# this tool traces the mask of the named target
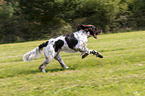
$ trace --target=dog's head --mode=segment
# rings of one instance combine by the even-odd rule
[[[90,35],[91,35],[96,39],[97,39],[97,35],[100,33],[102,33],[102,30],[97,28],[93,25],[87,25],[79,24],[77,28],[78,30],[82,30],[81,29],[85,31],[90,33]]]

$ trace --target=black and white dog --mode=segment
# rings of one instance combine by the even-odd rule
[[[82,56],[82,58],[85,58],[87,55],[92,54],[97,56],[95,57],[103,58],[103,56],[98,52],[94,50],[91,50],[87,49],[87,47],[88,37],[93,36],[96,40],[97,38],[97,34],[101,33],[103,31],[99,29],[98,29],[93,25],[87,25],[79,24],[77,30],[78,28],[78,31],[72,34],[61,36],[60,36],[56,38],[49,39],[47,42],[41,44],[37,47],[29,52],[25,54],[24,54],[23,58],[24,62],[27,61],[29,62],[33,60],[34,58],[39,57],[39,56],[42,52],[43,48],[44,50],[45,60],[43,62],[40,66],[39,69],[43,72],[45,73],[45,66],[54,59],[55,59],[60,63],[62,67],[67,69],[68,68],[63,61],[60,54],[60,51],[71,52],[80,52]]]

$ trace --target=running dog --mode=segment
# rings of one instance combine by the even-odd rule
[[[41,65],[40,64],[39,70],[45,73],[45,66],[49,63],[54,59],[55,59],[60,63],[62,67],[67,69],[70,68],[66,66],[61,57],[60,52],[60,51],[71,52],[80,52],[82,56],[82,59],[89,55],[90,54],[96,55],[96,57],[103,58],[103,56],[98,52],[94,50],[91,50],[87,48],[88,37],[93,36],[96,40],[97,38],[97,34],[101,33],[103,31],[97,28],[93,25],[87,25],[79,24],[77,28],[79,30],[76,32],[68,35],[58,36],[60,37],[50,39],[44,43],[41,44],[37,47],[29,52],[25,54],[24,54],[23,58],[24,62],[27,61],[29,62],[33,60],[34,58],[39,57],[42,52],[43,49],[44,51],[45,59]]]

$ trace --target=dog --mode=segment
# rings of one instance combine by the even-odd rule
[[[29,52],[23,55],[23,58],[24,62],[26,61],[30,62],[31,61],[35,58],[39,57],[41,54],[44,49],[44,51],[45,59],[41,65],[39,66],[39,70],[45,73],[46,73],[45,68],[45,66],[49,63],[54,59],[58,61],[62,67],[68,69],[69,67],[65,65],[65,64],[61,57],[60,52],[60,51],[69,52],[80,52],[81,56],[82,54],[82,59],[86,57],[90,54],[96,55],[96,57],[103,58],[103,57],[100,53],[95,50],[91,50],[87,48],[88,37],[93,36],[96,40],[99,33],[103,33],[101,32],[103,31],[97,28],[93,25],[87,25],[79,24],[77,28],[78,31],[74,33],[67,35],[59,36],[55,38],[52,38],[47,41],[46,42],[41,44],[37,47]]]

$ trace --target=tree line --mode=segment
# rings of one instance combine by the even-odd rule
[[[77,24],[90,24],[94,25],[103,30],[104,33],[115,32],[119,32],[135,30],[143,30],[145,25],[145,0],[0,0],[0,43],[13,42],[24,41],[33,40],[37,40],[59,35],[63,34],[67,34],[76,31],[76,28]]]

